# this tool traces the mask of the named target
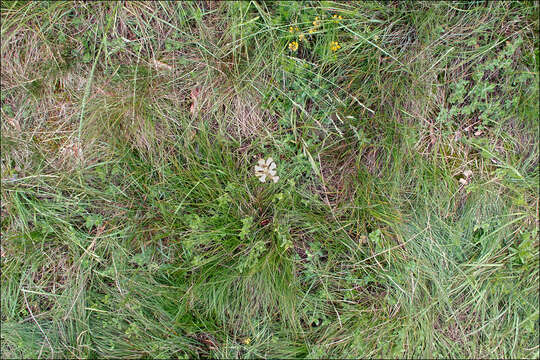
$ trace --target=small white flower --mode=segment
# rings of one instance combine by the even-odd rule
[[[259,159],[257,164],[255,167],[255,176],[257,176],[261,182],[265,182],[267,178],[272,180],[276,184],[280,177],[276,175],[276,165],[271,157],[266,160],[262,159]]]

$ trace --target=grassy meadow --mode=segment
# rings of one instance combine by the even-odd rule
[[[215,2],[205,0],[180,2],[1,1],[1,358],[539,358],[539,3],[535,1],[381,1]],[[273,158],[277,179],[261,182],[253,170],[260,160]]]

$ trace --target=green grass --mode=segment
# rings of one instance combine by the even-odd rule
[[[539,358],[539,262],[538,219],[539,98],[538,3],[473,1],[392,3],[384,2],[50,2],[1,1],[1,59],[1,216],[1,358],[179,358],[202,357],[235,358]],[[280,178],[277,183],[260,183],[253,173],[258,158],[274,158]],[[291,41],[300,43],[297,51],[288,49]],[[334,52],[329,47],[334,40],[342,47]]]

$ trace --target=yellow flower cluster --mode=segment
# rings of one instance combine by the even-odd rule
[[[341,47],[337,41],[332,41],[330,44],[330,49],[335,52],[336,51],[341,48]]]
[[[333,18],[333,22],[336,23],[340,20],[342,20],[343,19],[341,15],[334,14],[332,17]]]
[[[313,27],[308,30],[309,34],[311,34],[315,33],[317,29],[321,24],[320,18],[317,16],[313,22],[312,21]]]
[[[298,50],[299,44],[298,42],[306,41],[306,37],[304,33],[301,33],[298,27],[294,26],[290,26],[289,31],[291,34],[300,32],[298,35],[298,40],[299,41],[291,41],[288,45],[290,51],[295,52]],[[316,16],[313,22],[312,21],[313,27],[307,30],[309,34],[314,34],[322,24],[320,16]],[[332,41],[330,44],[330,49],[335,52],[341,48],[340,44],[336,41]],[[332,16],[333,22],[337,23],[338,21],[344,18],[340,15],[335,14]]]
[[[299,45],[297,41],[293,41],[288,44],[290,51],[296,52],[298,49]],[[290,26],[289,28],[289,32],[292,33],[296,33],[300,32],[300,31],[299,27],[295,26],[296,27]],[[298,34],[298,40],[301,41],[306,41],[305,36],[303,33],[299,33],[301,34]]]
[[[298,49],[298,43],[297,41],[294,41],[290,42],[288,46],[291,51],[296,52]]]

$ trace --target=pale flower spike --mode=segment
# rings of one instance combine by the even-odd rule
[[[267,178],[272,180],[276,184],[280,177],[276,175],[276,165],[271,157],[266,160],[262,159],[259,159],[258,163],[255,167],[255,176],[258,177],[261,182],[265,183]]]

